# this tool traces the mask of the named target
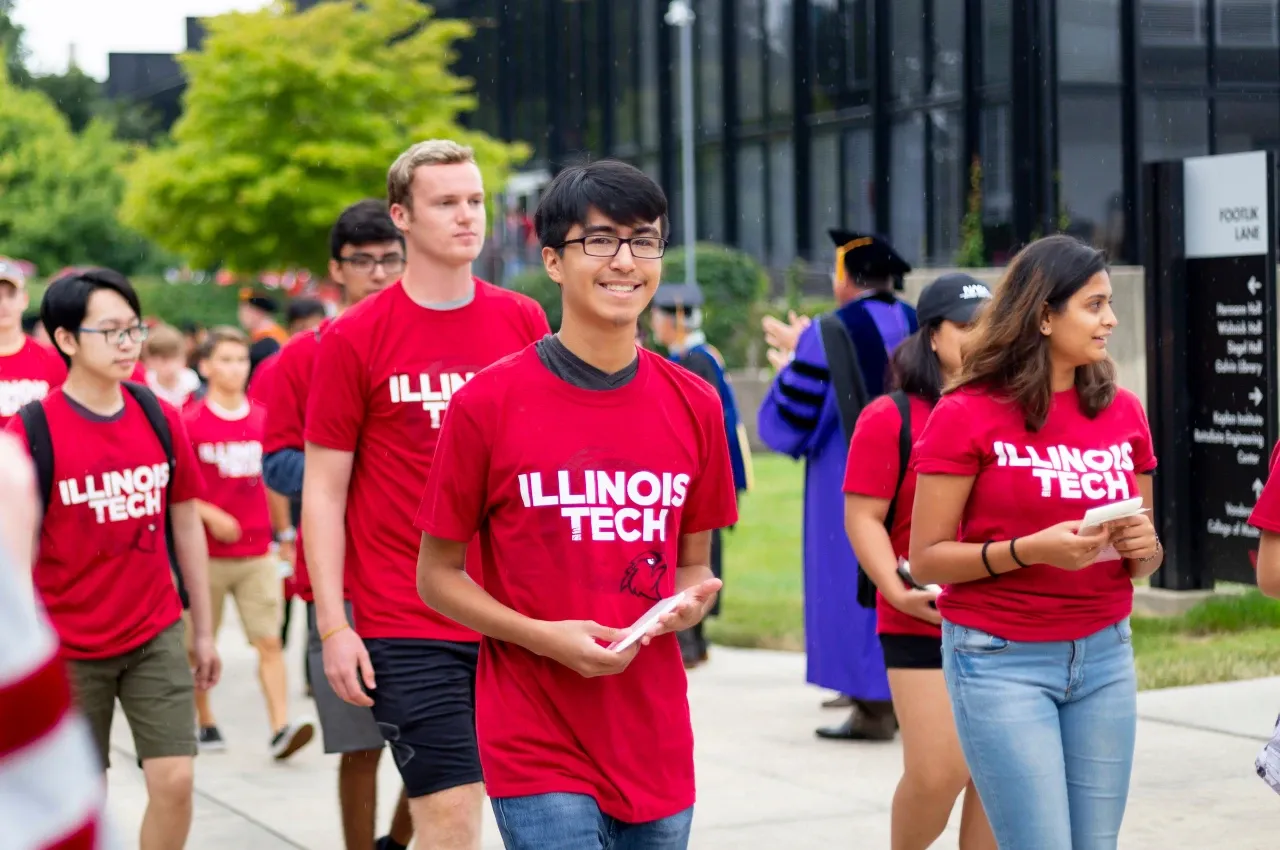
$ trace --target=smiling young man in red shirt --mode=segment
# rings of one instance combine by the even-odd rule
[[[365,850],[374,844],[377,802],[377,767],[385,744],[369,707],[350,704],[337,695],[324,674],[320,636],[317,630],[314,597],[300,534],[296,544],[295,583],[297,594],[306,603],[308,623],[307,667],[326,753],[341,754],[337,778],[346,850]],[[264,447],[264,477],[269,488],[300,504],[304,478],[304,422],[320,340],[333,320],[294,336],[271,362]],[[329,277],[343,288],[343,312],[388,286],[405,269],[405,241],[381,200],[365,199],[349,206],[339,215],[330,233]],[[407,800],[402,792],[389,832],[377,841],[376,850],[403,850],[413,838]],[[344,609],[350,618],[351,607],[344,585]],[[349,550],[346,563],[353,564]]]
[[[326,676],[339,696],[353,704],[370,706],[404,779],[419,845],[432,850],[478,849],[483,799],[482,777],[475,741],[473,696],[478,634],[428,609],[418,597],[415,578],[420,536],[412,524],[424,482],[436,457],[435,445],[449,400],[480,370],[550,332],[545,315],[534,300],[474,278],[471,265],[481,251],[485,229],[484,187],[471,149],[435,139],[415,145],[399,157],[388,172],[391,217],[406,238],[408,262],[403,279],[351,309],[322,335],[306,420],[306,465],[303,506],[305,548],[313,585]],[[344,561],[349,563],[354,622],[350,622],[343,606]]]
[[[683,850],[688,844],[695,793],[692,736],[685,671],[675,632],[699,623],[721,587],[710,568],[711,531],[735,524],[737,512],[722,406],[716,392],[697,375],[635,345],[637,319],[659,286],[667,225],[665,196],[655,183],[631,165],[607,160],[562,170],[546,189],[535,219],[547,272],[562,288],[564,313],[560,331],[488,368],[454,394],[416,522],[424,533],[419,563],[419,592],[430,607],[484,635],[477,685],[476,721],[486,784],[507,850],[604,850]],[[687,598],[637,643],[617,653],[599,643],[617,640],[656,603],[683,591]]]
[[[103,768],[109,763],[109,738],[115,701],[121,702],[145,776],[149,801],[143,820],[139,847],[148,850],[184,846],[192,822],[193,760],[196,750],[193,686],[204,690],[215,685],[221,668],[212,635],[206,568],[207,548],[196,504],[202,490],[201,474],[178,411],[152,397],[172,441],[172,464],[139,396],[122,388],[137,362],[146,333],[136,293],[125,277],[107,269],[78,270],[52,283],[42,299],[41,316],[69,370],[65,384],[37,404],[47,426],[48,445],[25,427],[24,416],[38,422],[37,415],[25,413],[10,422],[8,430],[23,437],[36,457],[52,455],[52,477],[33,571],[34,584],[61,640],[61,654],[68,662],[78,705],[91,726]],[[182,606],[171,571],[166,514],[171,522],[177,560],[189,598],[193,633],[194,678],[183,643]]]

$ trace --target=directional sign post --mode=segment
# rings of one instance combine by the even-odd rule
[[[1252,558],[1256,553],[1259,533],[1246,522],[1267,478],[1269,453],[1277,437],[1276,266],[1273,156],[1266,152],[1192,158],[1149,166],[1148,187],[1151,191],[1147,262],[1149,413],[1163,469],[1157,472],[1157,513],[1169,557],[1156,584],[1179,589],[1211,587],[1214,580],[1254,582]]]

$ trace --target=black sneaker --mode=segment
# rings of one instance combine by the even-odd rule
[[[303,720],[289,723],[275,734],[271,740],[270,747],[273,758],[278,761],[282,761],[286,759],[310,742],[314,735],[314,724],[308,720]]]
[[[208,727],[201,727],[198,731],[197,742],[198,740],[198,749],[202,752],[220,752],[226,750],[226,744],[219,730],[215,725]]]

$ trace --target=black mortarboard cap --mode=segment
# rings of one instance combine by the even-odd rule
[[[673,312],[682,310],[686,311],[701,306],[704,302],[703,294],[697,284],[681,283],[664,283],[659,284],[651,303],[655,308]]]
[[[836,247],[836,273],[838,278],[843,279],[845,273],[875,278],[889,278],[897,280],[911,271],[911,267],[886,240],[876,235],[833,229],[828,232]]]
[[[255,292],[252,288],[241,288],[240,295],[240,300],[268,313],[276,313],[279,309],[279,305],[277,301],[269,295],[259,292]]]

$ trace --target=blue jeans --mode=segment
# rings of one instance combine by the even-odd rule
[[[1080,640],[1052,642],[1015,642],[947,622],[943,623],[943,668],[964,755],[1001,850],[1114,850],[1127,802],[1136,733],[1136,680],[1128,618]]]
[[[549,793],[522,797],[492,798],[491,803],[506,850],[648,850],[686,850],[689,841],[693,812],[692,807],[667,818],[640,824],[628,824],[604,814],[591,796],[572,793]]]

